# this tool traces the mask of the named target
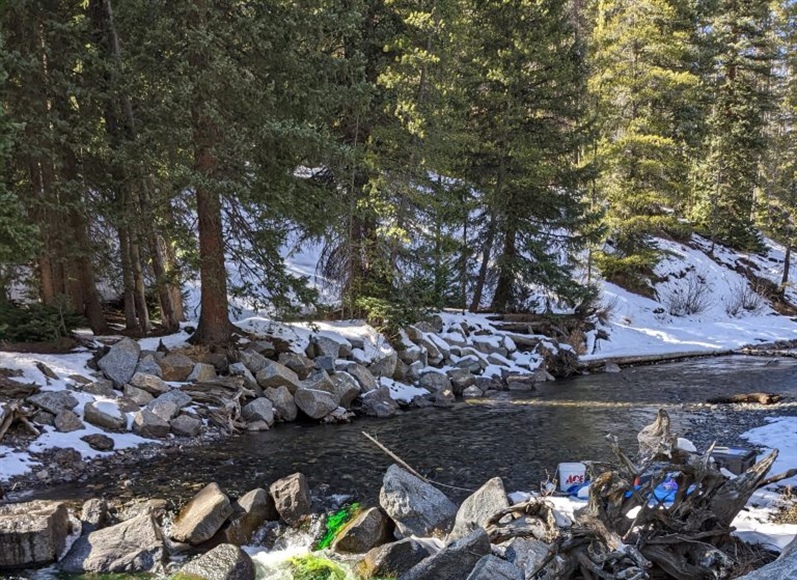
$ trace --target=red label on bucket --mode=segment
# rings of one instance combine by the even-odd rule
[[[584,483],[584,474],[570,474],[567,478],[565,482],[568,486],[570,485]]]

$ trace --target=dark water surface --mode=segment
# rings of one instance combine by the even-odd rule
[[[548,383],[532,394],[502,393],[496,398],[458,403],[454,408],[410,410],[390,419],[358,419],[353,424],[324,426],[307,423],[282,424],[267,432],[237,436],[205,446],[169,450],[166,454],[136,464],[112,469],[85,482],[54,487],[33,493],[36,498],[79,499],[89,497],[160,497],[184,500],[205,484],[214,480],[233,496],[297,471],[304,472],[314,492],[354,495],[357,499],[372,502],[377,497],[382,475],[393,461],[364,437],[362,430],[372,435],[424,475],[436,481],[474,489],[493,476],[502,476],[508,491],[535,488],[561,461],[610,459],[605,434],[614,433],[629,450],[636,452],[636,435],[643,426],[651,422],[658,408],[665,408],[673,420],[673,432],[692,439],[701,451],[715,439],[720,445],[745,443],[738,434],[764,423],[768,416],[797,415],[797,360],[727,357],[624,369],[620,374],[599,374]],[[775,407],[745,406],[710,407],[701,404],[709,397],[766,390],[784,395],[786,401]],[[450,492],[452,499],[462,500],[467,493]]]

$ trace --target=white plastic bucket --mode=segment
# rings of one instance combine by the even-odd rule
[[[558,464],[559,482],[559,487],[560,491],[567,491],[571,486],[585,483],[586,475],[586,467],[583,463],[577,462],[568,462]]]

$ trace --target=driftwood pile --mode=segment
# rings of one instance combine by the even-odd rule
[[[698,580],[727,578],[738,563],[734,556],[737,546],[731,538],[732,522],[756,489],[789,474],[764,479],[778,454],[776,449],[737,478],[729,478],[722,474],[711,458],[713,446],[703,454],[685,452],[676,447],[676,438],[671,434],[669,416],[661,409],[655,421],[639,433],[640,452],[633,460],[626,455],[612,436],[608,437],[617,460],[611,464],[587,462],[591,480],[588,505],[576,511],[574,525],[560,531],[556,526],[552,509],[543,499],[535,499],[500,512],[490,520],[487,531],[495,542],[518,536],[533,537],[551,544],[549,554],[535,572],[533,578],[629,580],[658,579]],[[666,503],[655,496],[654,491],[665,481],[677,483],[677,492]]]

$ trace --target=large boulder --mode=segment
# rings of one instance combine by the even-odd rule
[[[275,420],[274,415],[274,407],[271,401],[265,397],[259,397],[245,405],[242,409],[241,414],[242,418],[248,422],[263,422],[269,427],[273,426]]]
[[[296,419],[298,413],[298,409],[293,395],[287,387],[281,386],[276,388],[269,388],[264,390],[264,396],[271,401],[276,415],[276,419],[289,422]]]
[[[162,376],[165,381],[171,381],[182,382],[186,380],[193,370],[195,365],[194,361],[187,356],[179,353],[170,353],[159,361],[159,365],[162,371]]]
[[[138,411],[134,417],[132,428],[134,432],[143,437],[150,438],[165,438],[170,433],[170,425],[168,421],[146,408]]]
[[[451,381],[445,374],[433,371],[429,371],[420,376],[419,386],[427,390],[431,393],[434,393],[447,390],[451,390]]]
[[[177,415],[180,410],[192,402],[190,395],[178,389],[174,389],[157,397],[147,404],[146,409],[159,417],[164,421],[169,421]]]
[[[448,537],[449,542],[465,536],[477,528],[486,526],[489,517],[510,506],[503,483],[499,476],[491,479],[464,501],[460,507],[456,515],[454,527]]]
[[[90,573],[108,574],[113,573],[143,573],[153,571],[159,566],[164,557],[164,544],[160,530],[151,514],[145,514],[113,526],[97,530],[80,537],[59,565],[64,572],[75,574]]]
[[[349,408],[352,403],[360,393],[360,387],[356,380],[351,375],[346,372],[337,372],[330,376],[330,381],[331,385],[328,387],[323,386],[319,387],[322,390],[327,390],[333,397],[337,401],[339,406]]]
[[[136,368],[136,373],[150,374],[162,378],[162,371],[156,360],[154,354],[145,354],[143,351]]]
[[[304,380],[311,374],[315,367],[313,360],[306,355],[290,352],[289,352],[279,354],[278,362],[296,373],[299,379]]]
[[[102,499],[92,498],[84,502],[81,511],[80,519],[82,524],[82,534],[85,535],[99,529],[106,527],[110,522],[110,516],[107,502]]]
[[[233,511],[229,499],[216,483],[211,483],[206,486],[181,510],[172,527],[170,537],[177,541],[197,545],[208,540],[218,531]]]
[[[515,565],[507,561],[492,555],[486,555],[479,560],[471,573],[466,580],[525,580],[524,571]]]
[[[225,544],[244,545],[248,543],[257,529],[266,521],[275,521],[279,519],[274,500],[266,490],[258,488],[250,491],[232,504],[233,512],[229,519],[228,523],[223,526],[219,533]]]
[[[441,491],[393,463],[388,469],[384,476],[379,499],[380,505],[396,524],[399,533],[405,537],[413,535],[421,537],[445,537],[451,527],[457,512],[456,507]]]
[[[321,419],[333,411],[339,406],[331,394],[325,391],[312,389],[300,388],[295,393],[295,402],[299,409],[311,418],[316,419]]]
[[[311,340],[311,345],[313,349],[313,358],[327,356],[336,359],[340,356],[341,347],[341,343],[329,337],[321,335],[316,335]]]
[[[84,404],[84,420],[89,423],[96,426],[115,431],[125,430],[127,426],[127,418],[116,403],[107,401],[93,402]]]
[[[69,518],[66,505],[60,502],[39,500],[30,502],[0,506],[0,570],[9,570],[42,566],[53,562],[64,548],[69,529]]]
[[[137,405],[144,406],[153,400],[154,396],[145,390],[127,383],[123,389],[124,396],[134,401]]]
[[[96,434],[89,434],[81,437],[80,439],[88,444],[93,449],[99,451],[110,451],[114,449],[115,445],[114,439],[104,434],[94,433]]]
[[[263,389],[270,388],[276,388],[282,386],[286,387],[291,393],[295,393],[300,386],[300,380],[298,376],[294,371],[283,365],[277,362],[270,361],[269,364],[259,371],[256,376],[256,380]]]
[[[169,421],[170,431],[177,436],[182,437],[197,437],[201,432],[203,424],[201,419],[184,414],[182,414]]]
[[[63,411],[70,410],[77,406],[78,401],[69,391],[47,391],[28,397],[27,401],[39,408],[56,416]]]
[[[759,569],[740,577],[739,580],[797,580],[797,537],[795,537],[784,549],[779,557],[773,562]]]
[[[236,545],[228,544],[222,544],[184,565],[174,578],[185,578],[209,580],[255,580],[255,566],[250,556]]]
[[[437,553],[427,558],[399,577],[399,580],[420,580],[463,579],[468,577],[483,556],[490,554],[491,549],[489,537],[484,529],[478,528],[468,535],[453,542]]]
[[[54,425],[59,432],[67,433],[85,428],[83,423],[77,414],[70,410],[63,410],[54,418]]]
[[[548,558],[550,545],[534,538],[515,537],[496,546],[495,550],[498,555],[521,569],[528,575],[539,569]],[[544,577],[556,578],[561,570],[561,562],[557,559],[553,559],[545,566]]]
[[[374,507],[363,511],[341,530],[332,545],[333,549],[338,552],[362,554],[367,552],[373,548],[391,541],[393,526],[392,522],[380,508]]]
[[[216,367],[212,364],[201,362],[195,364],[195,366],[185,381],[192,382],[207,382],[215,380],[217,378]]]
[[[161,378],[154,374],[149,374],[138,372],[133,375],[130,381],[131,385],[137,388],[145,391],[155,396],[168,392],[171,388]]]
[[[395,374],[398,357],[396,351],[391,349],[388,353],[382,353],[379,358],[378,358],[371,363],[368,368],[372,375],[376,377],[385,377],[390,378]]]
[[[295,526],[301,522],[302,517],[311,514],[311,499],[309,487],[303,473],[296,473],[271,483],[269,490],[275,502],[276,509],[282,519],[290,525]]]
[[[252,375],[256,375],[261,370],[271,362],[264,356],[258,352],[252,349],[246,349],[248,350],[239,351],[238,354],[239,361],[249,370]]]
[[[116,386],[120,387],[129,382],[136,370],[141,350],[138,342],[129,338],[123,338],[109,349],[108,353],[98,361],[98,367],[102,370],[106,377],[112,380]]]
[[[235,362],[237,363],[230,364],[228,369],[231,376],[239,376],[243,378],[244,387],[255,392],[258,395],[262,393],[262,390],[258,384],[254,376],[246,366],[241,362]]]
[[[396,413],[398,409],[398,404],[390,395],[390,390],[386,387],[380,387],[365,393],[361,397],[361,404],[363,412],[367,415],[381,418],[390,417]]]
[[[348,373],[355,378],[359,385],[362,393],[367,393],[377,388],[378,386],[376,379],[372,373],[365,367],[357,363],[349,362],[343,366],[342,370]]]
[[[369,551],[358,565],[357,570],[363,578],[389,577],[394,578],[400,576],[434,553],[437,549],[428,542],[422,542],[415,538],[408,538],[377,547]]]

